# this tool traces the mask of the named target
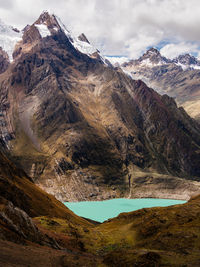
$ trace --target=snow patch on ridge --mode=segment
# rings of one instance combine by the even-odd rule
[[[98,51],[97,50],[96,48],[95,48],[90,44],[86,42],[82,41],[81,41],[77,38],[73,38],[73,42],[74,40],[73,44],[75,48],[79,50],[79,51],[88,55],[90,55]]]
[[[176,64],[176,65],[181,67],[183,71],[190,69],[192,69],[199,70],[200,68],[200,66],[198,65],[193,64],[187,65],[183,64],[179,62],[174,64]]]
[[[13,61],[12,53],[13,53],[16,43],[21,40],[22,36],[22,34],[23,33],[14,31],[12,27],[7,25],[0,20],[0,47],[8,54],[10,62],[11,61]]]
[[[48,28],[45,24],[35,24],[35,26],[39,31],[40,34],[42,38],[44,38],[51,35],[51,33]]]
[[[185,65],[179,62],[174,64],[176,64],[176,65],[181,67],[183,71],[187,70],[190,66]]]
[[[151,67],[163,65],[168,63],[163,60],[159,60],[158,62],[152,62],[151,59],[147,58],[147,59],[142,60],[140,64],[142,66],[144,66]]]
[[[99,51],[98,50],[90,44],[86,42],[79,40],[77,36],[76,38],[65,26],[60,19],[60,18],[55,15],[54,15],[56,18],[61,28],[69,39],[73,46],[82,53],[87,54],[89,56],[90,56],[94,53]],[[102,56],[101,57],[104,59]]]
[[[190,65],[191,68],[199,70],[200,68],[200,66],[199,65],[195,65],[194,64]]]
[[[128,71],[123,68],[122,69],[122,70],[125,74],[131,78],[133,78],[131,72]]]

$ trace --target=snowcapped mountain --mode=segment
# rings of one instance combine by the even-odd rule
[[[56,16],[43,12],[32,25],[27,25],[19,36],[19,41],[4,46],[14,61],[9,62],[7,53],[0,48],[0,115],[0,243],[1,249],[0,266],[24,266],[114,266],[117,261],[119,266],[171,266],[175,257],[182,266],[192,263],[198,267],[199,259],[199,229],[197,225],[199,214],[200,199],[195,197],[200,191],[200,125],[188,116],[182,108],[178,108],[173,98],[166,95],[160,95],[140,80],[134,80],[123,72],[121,68],[105,64],[100,54],[89,42],[85,35],[73,36]],[[104,200],[118,198],[165,198],[191,200],[181,208],[177,206],[172,209],[164,208],[145,209],[132,213],[121,214],[115,219],[100,225],[93,221],[80,218],[55,199],[52,195],[64,202]],[[171,82],[175,81],[174,74],[188,73],[174,63],[170,63],[154,49],[150,49],[133,67],[137,66],[142,75],[152,72],[152,78],[162,79],[166,73],[174,69],[173,73],[166,77]],[[2,40],[2,47],[8,37],[16,41],[13,30],[7,26],[2,28],[6,38]],[[192,81],[194,72],[199,76],[198,70],[190,70]],[[117,230],[117,238],[111,237]],[[184,84],[185,80],[182,76],[180,83]],[[33,182],[42,189],[37,188]]]
[[[76,49],[82,53],[86,54],[91,57],[99,57],[102,61],[106,63],[106,61],[104,58],[96,48],[92,46],[84,34],[77,36],[73,35],[73,33],[69,31],[60,19],[60,18],[53,14],[49,14],[46,10],[40,16],[38,20],[32,25],[27,25],[22,32],[12,27],[7,25],[0,20],[0,47],[8,54],[10,62],[14,59],[12,55],[15,49],[16,44],[23,39],[24,43],[32,42],[36,38],[45,38],[49,36],[53,35],[57,32],[61,31],[65,33],[71,43]]]
[[[176,58],[171,61],[176,64],[177,64],[177,65],[182,67],[183,70],[192,69],[200,69],[200,61],[196,58],[195,57],[190,55],[191,54],[183,54],[185,55],[180,55]]]
[[[150,68],[167,64],[174,64],[180,67],[181,67],[182,70],[195,69],[200,69],[200,61],[195,58],[195,57],[188,54],[179,55],[179,56],[171,60],[161,55],[161,53],[155,48],[151,48],[145,52],[139,59],[127,61],[128,62],[124,63],[124,66],[130,65],[135,66],[146,67],[150,67]]]
[[[88,55],[89,56],[90,56],[95,53],[99,53],[99,51],[94,47],[90,44],[87,38],[83,33],[79,36],[78,37],[74,36],[72,32],[70,32],[62,22],[60,18],[53,14],[49,16],[51,16],[55,23],[55,25],[54,29],[58,31],[59,30],[65,31],[64,32],[71,42],[76,49],[80,51],[80,52]],[[45,19],[46,18],[50,15],[49,14],[48,12],[44,12],[41,16]],[[45,24],[45,21],[41,21],[41,24],[44,28]],[[82,37],[84,36],[85,38]]]
[[[161,55],[159,51],[155,48],[150,48],[147,52],[142,55],[138,60],[133,60],[133,64],[138,65],[138,64],[146,66],[150,66],[166,64],[169,63],[169,60]]]
[[[131,60],[121,65],[122,69],[127,73],[127,72],[135,79],[141,79],[151,87],[161,94],[165,94],[166,93],[172,97],[176,98],[177,103],[185,108],[189,115],[196,119],[200,119],[200,84],[199,79],[200,61],[196,58],[188,54],[183,55],[179,55],[178,57],[171,60],[163,57],[157,49],[151,48],[142,56],[136,60]]]
[[[10,62],[11,61],[13,60],[12,54],[14,50],[16,43],[21,40],[22,34],[20,31],[10,26],[5,24],[5,23],[0,20],[0,47],[8,54]]]
[[[135,179],[145,178],[148,172],[152,172],[165,175],[159,185],[155,182],[156,187],[168,188],[168,175],[183,177],[200,177],[198,148],[199,142],[199,126],[190,119],[184,111],[178,109],[174,100],[167,96],[162,96],[146,86],[142,81],[135,81],[119,68],[114,68],[104,63],[98,51],[90,45],[86,37],[82,33],[78,38],[69,32],[57,17],[44,11],[33,24],[25,27],[21,40],[17,45],[13,54],[13,63],[1,74],[0,85],[0,140],[6,145],[17,162],[39,186],[63,201],[92,200],[129,196],[135,196],[135,191],[130,191],[130,184]],[[140,61],[149,59],[152,64],[168,61],[152,48]],[[180,192],[175,190],[166,192],[167,196]],[[135,170],[139,170],[139,176],[135,176]]]

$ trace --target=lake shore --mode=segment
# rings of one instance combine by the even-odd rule
[[[133,199],[119,198],[115,198],[117,199],[113,199],[102,201],[92,201],[70,202],[65,202],[64,204],[76,214],[82,217],[87,218],[94,221],[101,222],[101,223],[109,219],[113,218],[117,216],[121,213],[135,211],[144,208],[160,207],[164,207],[173,205],[182,204],[186,202],[186,201],[171,199],[165,199],[147,198]]]

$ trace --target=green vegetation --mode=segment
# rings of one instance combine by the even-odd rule
[[[101,257],[105,266],[115,266],[116,263],[120,266],[190,266],[190,264],[197,264],[199,259],[200,241],[200,197],[196,197],[185,204],[162,208],[154,208],[144,209],[134,212],[121,214],[116,218],[102,224],[84,227],[81,225],[75,226],[62,219],[39,217],[35,219],[40,227],[56,234],[58,238],[57,241],[63,244],[64,236],[68,236],[69,239],[67,243],[68,247],[74,245],[77,241],[82,250],[83,250]]]

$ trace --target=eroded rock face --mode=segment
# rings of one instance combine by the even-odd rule
[[[62,29],[55,25],[55,19],[45,15],[25,30],[24,37],[27,41],[22,42],[20,50],[7,74],[6,79],[1,78],[2,97],[1,104],[5,111],[4,124],[11,126],[6,128],[7,133],[12,135],[12,140],[7,141],[14,159],[18,162],[37,184],[63,201],[73,200],[102,199],[127,196],[134,197],[134,192],[129,189],[136,171],[145,172],[151,172],[199,180],[200,174],[199,164],[200,160],[199,154],[200,136],[199,125],[194,121],[181,109],[177,108],[176,104],[173,99],[167,96],[162,96],[146,86],[142,81],[134,81],[120,70],[105,64],[101,59],[82,53],[75,48],[69,38]],[[50,32],[48,36],[42,38],[31,31],[40,23],[45,24]],[[167,183],[167,179],[163,179],[163,184]],[[9,103],[3,107],[4,102]]]
[[[89,43],[88,39],[87,38],[83,32],[79,37],[78,35],[78,39],[84,42]]]
[[[0,49],[0,74],[6,71],[9,65],[9,60],[8,56],[6,52],[2,50],[1,46]]]
[[[1,229],[1,233],[0,234],[2,239],[11,241],[24,244],[26,241],[30,241],[36,243],[40,243],[38,244],[49,246],[58,249],[59,247],[55,240],[54,240],[46,235],[46,236],[42,234],[32,220],[27,214],[27,213],[20,209],[21,208],[16,207],[10,202],[5,199],[1,199],[0,203],[1,201],[0,219],[5,227],[8,229],[5,232],[2,227]]]

